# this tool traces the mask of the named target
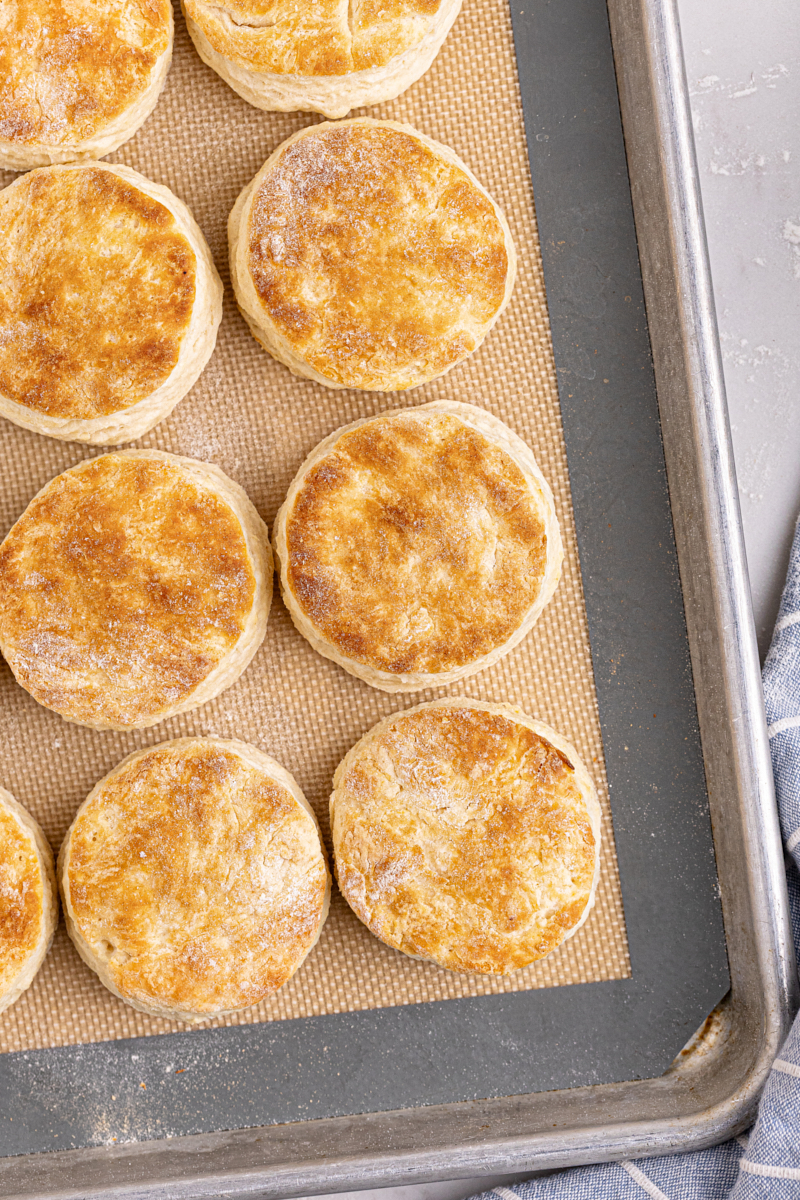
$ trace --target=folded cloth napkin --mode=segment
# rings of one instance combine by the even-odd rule
[[[800,1015],[774,1063],[760,1102],[757,1121],[749,1133],[711,1149],[679,1155],[576,1168],[488,1192],[473,1200],[621,1200],[731,1200],[800,1200]],[[788,575],[769,653],[762,671],[768,727],[782,833],[786,849],[787,875],[794,936],[800,960],[800,711],[800,521],[795,532]]]

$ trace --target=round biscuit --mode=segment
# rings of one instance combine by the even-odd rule
[[[312,5],[299,6],[291,0],[226,0],[225,4],[212,4],[204,0],[182,0],[187,26],[200,57],[252,106],[271,111],[316,111],[330,118],[344,117],[352,109],[395,99],[429,69],[459,12],[462,0],[385,0],[379,5],[349,3],[345,0],[318,0]]]
[[[31,984],[49,951],[58,921],[58,899],[52,852],[41,828],[31,815],[8,791],[0,786],[0,1013],[12,1005]]]
[[[508,975],[548,955],[581,927],[593,906],[599,873],[600,809],[592,780],[574,748],[563,737],[513,706],[450,697],[394,714],[379,723],[349,752],[336,771],[330,806],[336,878],[347,903],[375,936],[401,952],[459,972]]]
[[[510,299],[516,272],[516,256],[510,230],[500,209],[454,152],[410,127],[396,122],[359,118],[302,129],[278,147],[239,197],[228,221],[231,276],[239,307],[257,341],[293,373],[330,387],[390,391],[410,389],[444,374],[476,350]]]
[[[39,702],[70,721],[100,729],[142,729],[205,703],[237,681],[264,638],[272,594],[272,559],[267,529],[243,489],[213,465],[153,450],[126,450],[85,461],[56,477],[39,492],[0,545],[0,648],[18,682]]]
[[[327,437],[303,463],[274,522],[273,541],[282,595],[295,626],[318,652],[378,689],[390,692],[409,692],[450,683],[492,666],[528,634],[551,598],[560,578],[563,550],[552,494],[528,446],[509,428],[482,408],[451,401],[438,401],[357,421]]]
[[[173,41],[173,12],[170,0],[106,0],[102,3],[88,3],[84,0],[17,0],[4,6],[0,50],[0,168],[18,170],[108,155],[130,138],[150,115],[162,90],[171,60]]]
[[[81,956],[109,990],[133,1007],[153,1015],[194,1023],[249,1008],[278,990],[294,974],[318,940],[327,915],[330,896],[330,877],[316,819],[292,775],[257,748],[237,741],[186,738],[134,752],[94,788],[78,812],[59,853],[58,872],[68,933]]]
[[[0,237],[4,245],[5,266],[0,283],[0,415],[25,428],[60,439],[109,446],[140,437],[167,416],[196,381],[213,352],[222,312],[222,286],[206,241],[186,205],[169,191],[126,166],[83,163],[43,168],[21,177],[0,193]]]

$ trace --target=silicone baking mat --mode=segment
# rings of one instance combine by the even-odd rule
[[[630,971],[542,273],[509,13],[493,0],[468,0],[432,70],[397,101],[368,110],[371,115],[402,120],[450,146],[463,158],[507,213],[519,254],[520,270],[511,304],[478,353],[442,379],[410,392],[391,395],[330,390],[292,376],[257,345],[238,313],[228,284],[226,218],[239,192],[279,142],[315,119],[306,114],[262,114],[241,100],[197,58],[178,13],[174,60],[164,93],[151,117],[132,141],[111,157],[166,185],[187,202],[205,233],[226,287],[224,318],[214,356],[196,386],[162,425],[136,443],[215,462],[244,487],[270,525],[300,462],[317,442],[344,423],[381,411],[446,397],[483,406],[508,423],[530,444],[553,489],[567,554],[559,590],[531,635],[497,666],[459,685],[398,698],[379,693],[316,655],[294,629],[276,593],[265,642],[238,684],[204,707],[137,734],[102,733],[73,726],[36,704],[14,681],[5,663],[0,666],[0,782],[36,815],[56,851],[74,813],[95,782],[132,750],[178,736],[206,734],[240,738],[265,749],[292,771],[317,811],[327,839],[327,798],[335,767],[349,747],[383,715],[446,693],[516,703],[572,740],[594,774],[604,811],[601,877],[595,910],[578,934],[548,958],[506,979],[456,974],[399,955],[372,937],[336,893],[321,941],[296,976],[277,995],[255,1008],[213,1024],[240,1024],[629,977]],[[62,927],[33,987],[0,1020],[0,1051],[23,1050],[167,1032],[183,1026],[135,1012],[106,991],[73,949]],[[46,439],[4,422],[0,426],[0,461],[4,462],[0,525],[3,534],[48,479],[98,450]]]

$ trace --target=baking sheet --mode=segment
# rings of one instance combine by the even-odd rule
[[[137,734],[100,733],[72,726],[38,706],[15,683],[4,663],[0,677],[0,781],[32,810],[56,849],[75,811],[95,782],[131,750],[177,736],[210,734],[241,738],[266,749],[294,773],[317,811],[327,837],[327,800],[334,768],[347,749],[377,720],[398,708],[446,693],[516,702],[572,739],[594,774],[605,814],[602,871],[596,908],[580,933],[547,959],[506,980],[453,974],[406,958],[374,939],[336,895],[321,942],[292,981],[269,1001],[217,1024],[239,1024],[628,977],[630,972],[551,344],[508,9],[486,0],[468,0],[434,68],[404,96],[369,113],[401,120],[446,143],[460,154],[506,211],[520,255],[520,272],[510,306],[477,354],[445,378],[403,395],[331,391],[292,376],[257,346],[236,310],[228,282],[225,221],[236,197],[275,146],[311,121],[307,114],[263,114],[244,103],[198,59],[178,16],[175,57],[163,97],[138,135],[109,160],[126,162],[185,199],[204,231],[226,285],[225,314],[215,355],[197,385],[165,423],[137,443],[215,462],[243,486],[270,523],[296,470],[308,451],[333,429],[361,416],[444,397],[480,404],[506,421],[531,445],[553,489],[565,543],[565,570],[555,598],[526,642],[495,667],[462,684],[401,698],[380,694],[316,655],[294,629],[276,597],[264,646],[236,686],[201,709]],[[108,993],[74,952],[62,928],[35,985],[0,1021],[0,1050],[8,1051],[115,1039],[179,1029],[183,1026],[137,1013]],[[5,463],[0,516],[3,533],[48,478],[97,451],[40,437],[4,422],[0,428],[0,455]]]

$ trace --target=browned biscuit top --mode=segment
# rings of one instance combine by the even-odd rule
[[[226,746],[198,740],[163,744],[123,765],[103,782],[75,819],[65,866],[73,922],[122,995],[140,1003],[195,1013],[235,1010],[253,1005],[286,983],[317,937],[327,893],[328,875],[319,837],[311,817],[286,788]]]
[[[19,144],[72,145],[89,139],[139,100],[150,84],[157,61],[169,48],[171,21],[170,0],[20,0],[5,2],[0,13],[0,139]]]
[[[373,419],[343,434],[304,476],[286,521],[287,583],[302,612],[317,633],[343,655],[380,671],[395,673],[441,673],[474,662],[505,643],[515,633],[538,598],[546,572],[547,540],[541,503],[523,472],[504,449],[453,415],[411,410]]]
[[[327,379],[347,387],[404,389],[443,372],[473,352],[504,302],[509,263],[504,231],[490,200],[461,168],[416,136],[386,124],[360,123],[313,128],[288,146],[258,184],[250,214],[248,268],[262,310],[296,355]]]
[[[202,0],[184,0],[187,14],[200,26],[213,49],[228,59],[258,73],[336,76],[385,65],[392,59],[419,44],[435,20],[444,0],[317,0],[312,4],[298,4],[293,0],[223,0],[213,3]]]
[[[191,320],[196,288],[196,256],[169,209],[127,181],[102,167],[73,168],[51,167],[29,173],[0,193],[0,394],[32,411],[63,419],[90,419],[121,411],[146,398],[165,382],[177,363],[181,344]]]
[[[172,460],[141,455],[108,454],[58,475],[31,503],[0,546],[0,646],[18,681],[42,704],[77,722],[133,726],[181,704],[230,652],[244,630],[255,596],[255,580],[242,527],[231,507]]]
[[[33,836],[4,804],[0,801],[0,996],[10,988],[35,950],[42,936],[45,901],[43,879]]]
[[[453,970],[506,974],[545,956],[559,944],[580,919],[590,899],[595,869],[595,837],[571,762],[547,740],[508,716],[456,705],[451,706],[427,708],[396,717],[357,746],[338,771],[332,803],[334,851],[338,884],[354,911],[376,936],[405,953],[429,959]]]

